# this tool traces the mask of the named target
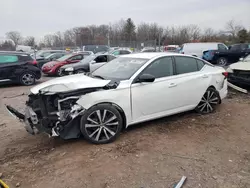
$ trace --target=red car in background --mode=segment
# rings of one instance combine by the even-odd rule
[[[85,54],[78,53],[76,54],[69,54],[62,57],[54,61],[49,62],[43,65],[42,67],[42,71],[44,74],[51,75],[61,76],[60,67],[64,66],[63,65],[76,63],[82,60],[83,59]]]

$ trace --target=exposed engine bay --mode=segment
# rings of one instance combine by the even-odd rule
[[[117,82],[111,83],[102,87],[89,88],[79,89],[73,91],[53,93],[45,92],[40,92],[37,94],[30,94],[28,100],[26,104],[25,114],[19,113],[16,109],[12,107],[7,105],[6,107],[9,112],[20,120],[25,122],[25,128],[29,133],[34,135],[39,133],[44,132],[52,136],[59,136],[64,139],[78,138],[81,134],[80,127],[80,120],[81,116],[86,110],[80,105],[76,103],[80,98],[82,96],[88,93],[95,92],[102,90],[114,89],[118,86]]]

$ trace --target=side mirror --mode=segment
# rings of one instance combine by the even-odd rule
[[[93,60],[92,62],[91,60],[91,64],[95,64],[97,62]]]
[[[238,59],[241,61],[242,61],[245,59],[243,58]]]
[[[139,76],[138,81],[141,82],[154,82],[155,78],[153,75],[149,74],[143,74]]]

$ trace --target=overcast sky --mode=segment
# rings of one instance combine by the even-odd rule
[[[143,22],[156,22],[159,24],[166,26],[190,24],[196,24],[203,28],[210,27],[219,30],[224,28],[227,21],[231,19],[234,19],[247,28],[250,29],[250,0],[166,0],[0,0],[0,37],[4,36],[7,31],[16,30],[21,32],[23,36],[33,35],[38,38],[41,36],[52,32],[61,31],[77,26],[81,26],[93,24],[108,24],[122,19],[132,18],[136,24]]]

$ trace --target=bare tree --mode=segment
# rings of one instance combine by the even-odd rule
[[[33,47],[35,46],[35,38],[33,36],[29,36],[25,38],[24,43],[25,45]]]
[[[244,28],[234,20],[231,20],[226,23],[226,28],[228,33],[232,34],[232,37],[235,38],[236,38],[238,32],[242,29]]]
[[[21,33],[17,31],[11,31],[6,33],[7,38],[11,39],[14,43],[15,45],[15,47],[19,44],[22,38]]]
[[[44,42],[42,43],[44,43],[46,47],[53,47],[53,35],[52,34],[48,34],[44,36]]]

